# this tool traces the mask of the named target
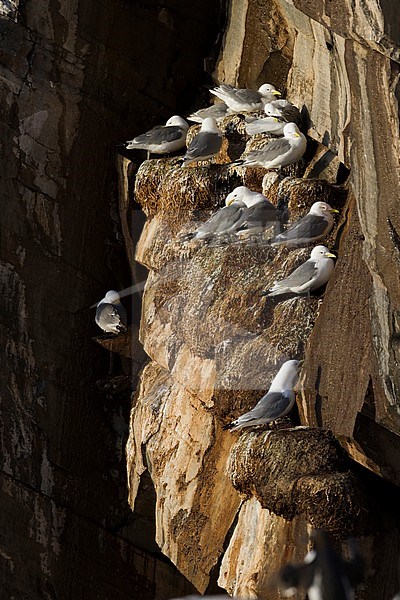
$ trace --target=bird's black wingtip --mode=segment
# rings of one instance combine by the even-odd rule
[[[222,426],[222,429],[225,430],[229,430],[233,427],[233,423],[229,423],[227,424]]]

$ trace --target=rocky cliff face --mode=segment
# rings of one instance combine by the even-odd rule
[[[99,333],[94,326],[91,306],[110,288],[120,289],[131,283],[118,211],[115,144],[181,111],[192,102],[203,79],[203,58],[209,54],[218,36],[219,3],[155,2],[97,2],[73,0],[0,1],[1,59],[2,162],[1,276],[2,298],[0,339],[2,346],[0,429],[0,557],[2,568],[1,598],[35,599],[76,598],[84,599],[161,598],[194,589],[159,552],[152,538],[153,507],[139,501],[138,514],[133,516],[127,503],[124,451],[129,413],[130,374],[128,361],[115,363],[113,374],[120,378],[99,388],[95,382],[106,379],[109,355],[90,338]],[[151,482],[142,480],[141,494],[152,498]]]
[[[272,599],[279,597],[269,578],[283,563],[305,557],[310,529],[319,525],[332,532],[338,545],[351,534],[358,537],[368,563],[366,582],[357,592],[358,599],[392,598],[398,586],[397,558],[400,540],[396,505],[398,501],[400,424],[398,399],[399,241],[398,65],[400,37],[394,17],[395,2],[364,3],[267,0],[261,2],[232,0],[223,47],[214,75],[217,80],[254,88],[267,80],[276,83],[305,113],[310,144],[303,164],[285,170],[283,182],[264,177],[265,171],[221,166],[238,155],[246,143],[239,117],[224,120],[225,145],[212,166],[181,169],[173,158],[145,162],[130,181],[131,197],[143,207],[147,220],[136,250],[136,260],[150,269],[144,296],[140,337],[150,361],[142,373],[140,388],[134,400],[127,453],[130,500],[133,509],[141,477],[149,472],[156,490],[156,539],[161,549],[201,593],[217,582],[231,594]],[[228,245],[182,244],[179,237],[221,204],[226,193],[241,182],[265,194],[294,218],[317,200],[326,200],[341,212],[327,243],[339,253],[334,274],[323,297],[261,300],[259,293],[308,255],[305,249],[272,248],[259,240]],[[280,360],[305,357],[297,401],[299,415],[294,420],[311,429],[233,434],[221,430],[221,425],[254,405],[266,390]]]

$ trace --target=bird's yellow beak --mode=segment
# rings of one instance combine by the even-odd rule
[[[281,93],[277,90],[275,90],[271,92],[272,94],[277,96],[281,96]]]
[[[293,137],[299,138],[302,136],[298,133],[295,133],[294,132]]]
[[[226,206],[229,206],[234,202],[235,198],[233,198],[229,199],[226,203],[225,202]]]
[[[329,212],[339,214],[339,211],[335,209],[331,209],[333,208],[329,209]]]
[[[336,258],[336,255],[332,253],[328,252],[327,251],[324,255],[324,257],[327,257]]]

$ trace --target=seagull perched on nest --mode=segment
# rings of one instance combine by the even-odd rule
[[[220,150],[222,143],[222,134],[217,125],[216,120],[212,117],[208,117],[203,120],[200,131],[193,139],[190,143],[185,154],[182,159],[182,166],[192,163],[209,159],[216,155]]]
[[[267,116],[259,118],[249,117],[246,118],[246,131],[249,135],[253,135],[261,133],[268,133],[278,136],[283,135],[285,125],[288,123],[294,123],[300,127],[301,121],[301,114],[298,108],[288,101],[286,100],[275,100],[275,101],[265,104],[264,111]]]
[[[276,168],[280,168],[296,162],[302,157],[306,149],[307,142],[305,137],[299,130],[295,123],[287,123],[283,129],[283,138],[277,139],[270,142],[265,146],[257,150],[250,151],[245,157],[237,160],[232,163],[234,165],[249,167],[250,166],[260,166],[267,169]]]
[[[294,406],[295,396],[293,389],[297,381],[300,368],[303,361],[293,360],[288,360],[282,365],[274,379],[273,379],[268,392],[260,400],[252,410],[242,415],[231,423],[222,427],[225,429],[235,430],[258,425],[263,425],[275,421],[289,413]]]
[[[295,123],[299,126],[302,120],[300,110],[295,105],[290,102],[286,100],[275,100],[265,105],[264,110],[267,116],[273,116],[277,118],[281,119],[285,122],[290,123],[290,122]]]
[[[120,296],[117,291],[111,290],[106,293],[104,298],[97,304],[95,319],[96,324],[107,333],[111,333],[118,334],[126,331],[127,319],[126,311],[120,301]]]
[[[333,227],[334,221],[332,213],[338,213],[339,211],[330,207],[330,205],[324,202],[316,202],[311,207],[308,213],[285,231],[276,236],[271,243],[273,246],[283,244],[304,244],[319,241],[326,237]]]
[[[334,269],[334,263],[332,259],[337,257],[322,245],[317,245],[311,252],[310,258],[293,271],[289,276],[282,280],[276,281],[273,287],[260,295],[274,296],[292,292],[298,294],[309,293],[327,283]]]
[[[263,109],[266,103],[281,95],[279,91],[271,84],[263,84],[257,91],[246,89],[236,88],[227,84],[221,84],[220,86],[210,90],[212,94],[223,100],[232,112],[251,112]]]
[[[209,107],[199,110],[192,114],[187,117],[188,120],[198,123],[202,123],[206,117],[210,117],[214,118],[217,122],[222,119],[227,115],[231,114],[231,112],[227,105],[223,102],[219,102]]]
[[[273,224],[276,220],[276,208],[266,197],[259,193],[252,191],[244,186],[238,186],[225,198],[225,206],[221,208],[204,223],[198,227],[195,231],[184,236],[184,241],[191,239],[206,239],[214,237],[220,237],[226,234],[248,232],[256,233]]]
[[[147,150],[149,158],[150,153],[159,154],[171,153],[181,149],[186,145],[186,137],[189,126],[187,122],[179,116],[175,115],[170,118],[164,126],[157,126],[143,134],[139,135],[133,139],[122,144],[127,150],[136,149],[140,149]]]
[[[354,600],[353,587],[362,582],[365,575],[364,560],[353,542],[352,547],[352,559],[348,561],[337,554],[331,545],[328,534],[322,530],[315,530],[311,536],[314,541],[314,550],[310,551],[301,564],[287,564],[278,574],[279,587],[283,590],[284,595],[289,596],[295,594],[296,590],[307,591],[309,600]]]

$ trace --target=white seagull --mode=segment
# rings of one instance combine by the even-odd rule
[[[263,109],[266,103],[281,95],[279,91],[271,84],[263,84],[257,91],[246,89],[236,88],[227,84],[221,84],[220,86],[210,90],[211,93],[225,102],[232,112],[251,112]]]
[[[270,244],[274,246],[282,244],[305,244],[319,241],[325,238],[331,230],[334,223],[334,219],[332,213],[338,213],[339,211],[333,208],[328,204],[324,202],[316,202],[311,207],[308,213],[298,221],[293,224],[285,231],[276,236]]]
[[[107,333],[111,333],[118,334],[126,331],[127,319],[126,311],[120,301],[120,296],[117,291],[111,290],[106,293],[104,298],[97,304],[95,319],[96,324]]]
[[[305,137],[299,130],[295,123],[289,123],[284,126],[283,131],[284,137],[271,141],[265,146],[257,150],[250,151],[246,156],[231,163],[239,166],[260,166],[267,169],[278,168],[289,165],[298,161],[303,155],[306,149],[307,142]]]
[[[192,163],[209,159],[216,155],[220,150],[222,143],[222,134],[217,125],[216,120],[212,117],[208,117],[203,120],[200,131],[193,139],[188,146],[185,154],[182,159],[182,166]]]
[[[140,149],[147,150],[149,158],[150,153],[157,154],[162,154],[174,152],[183,148],[186,144],[186,137],[189,126],[187,122],[179,116],[175,115],[168,120],[164,126],[157,126],[143,134],[137,136],[131,140],[122,144],[127,150],[136,149]]]
[[[268,392],[260,400],[252,410],[242,415],[231,423],[222,427],[225,429],[235,430],[270,423],[288,414],[294,405],[295,399],[295,394],[293,389],[297,382],[298,376],[302,361],[294,360],[288,360],[282,365],[274,379],[273,379]]]
[[[272,116],[282,119],[286,123],[292,122],[300,125],[302,120],[300,110],[295,105],[290,102],[286,100],[275,100],[265,105],[264,110],[267,116]]]
[[[215,213],[203,224],[198,227],[194,232],[187,234],[183,237],[184,241],[191,239],[206,239],[234,233],[250,232],[255,233],[260,231],[276,222],[276,208],[266,197],[259,193],[252,191],[244,186],[238,186],[225,198],[225,206],[221,208]]]
[[[311,250],[310,258],[298,267],[287,277],[279,281],[275,281],[274,286],[267,291],[262,293],[262,295],[273,296],[292,292],[298,294],[309,293],[327,283],[334,269],[334,263],[332,259],[337,257],[322,245],[318,245]]]

